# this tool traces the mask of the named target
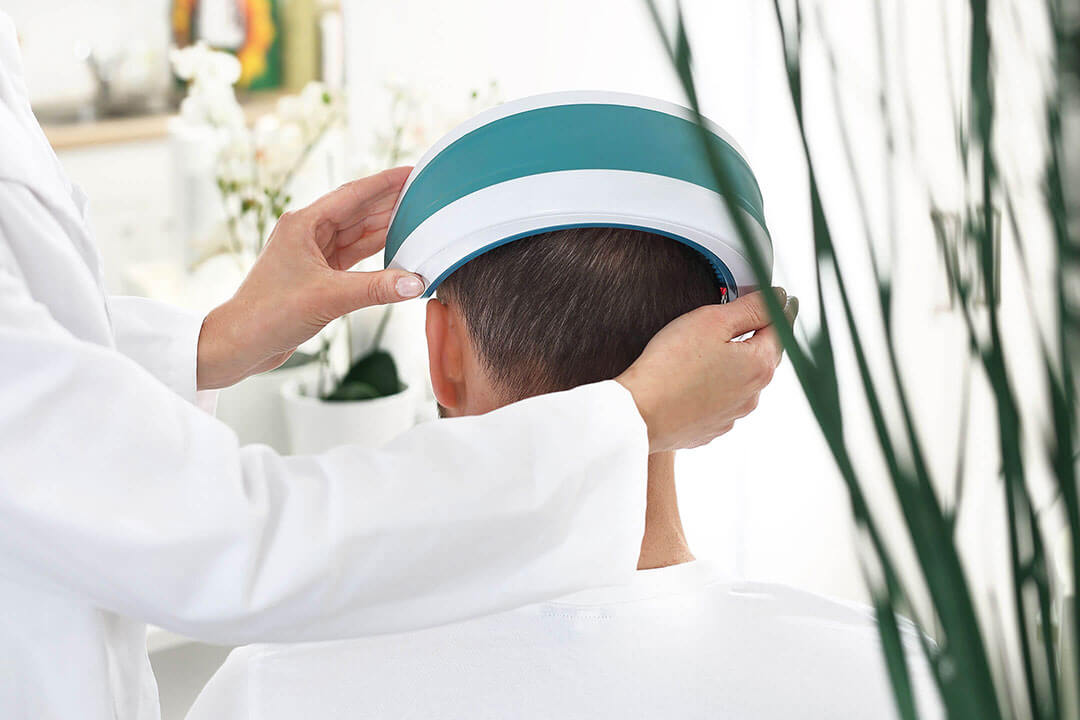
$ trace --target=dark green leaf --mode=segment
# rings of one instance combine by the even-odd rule
[[[378,392],[371,384],[360,381],[343,382],[343,380],[332,393],[323,398],[327,402],[342,402],[374,399],[380,396]]]
[[[886,659],[887,668],[900,717],[904,720],[917,720],[918,716],[905,652],[895,610],[885,589],[873,592],[873,601],[879,634]]]
[[[381,350],[376,350],[356,360],[341,381],[340,385],[347,385],[357,383],[363,383],[373,388],[376,393],[374,397],[382,397],[392,395],[401,391],[402,387],[398,374],[395,361],[389,353]]]

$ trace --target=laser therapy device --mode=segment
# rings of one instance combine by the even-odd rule
[[[384,265],[417,273],[426,281],[425,296],[430,296],[444,279],[471,259],[505,243],[554,230],[576,227],[624,227],[647,231],[679,241],[699,251],[713,265],[727,301],[757,288],[756,278],[709,161],[705,143],[710,143],[731,186],[735,210],[743,215],[771,273],[773,255],[759,186],[740,148],[721,128],[704,119],[705,134],[690,109],[658,99],[612,92],[578,91],[539,95],[510,102],[481,113],[444,136],[416,163],[392,216],[385,248]]]

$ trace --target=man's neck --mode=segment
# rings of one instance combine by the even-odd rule
[[[648,478],[646,524],[638,565],[639,570],[665,567],[695,560],[686,542],[677,503],[674,469],[674,451],[650,455],[648,462]]]

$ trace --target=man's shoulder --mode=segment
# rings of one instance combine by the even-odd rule
[[[487,699],[484,708],[516,707],[523,717],[586,716],[593,710],[590,701],[625,709],[624,717],[654,717],[652,710],[690,696],[701,713],[688,712],[688,718],[726,706],[748,717],[891,717],[892,700],[872,609],[864,604],[835,599],[779,584],[696,577],[680,584],[692,570],[645,577],[648,587],[568,598],[456,624],[408,633],[320,643],[248,646],[234,651],[197,703],[188,720],[222,717],[289,717],[292,711],[317,706],[324,717],[346,717],[359,706],[392,714],[403,708],[455,707],[464,716],[478,710],[462,699],[462,690]],[[920,697],[932,691],[912,625],[905,624],[913,676]],[[569,682],[585,682],[590,692],[573,704],[558,692]],[[625,682],[631,677],[652,679],[644,684]]]
[[[711,584],[706,590],[712,615],[741,625],[756,634],[780,638],[801,635],[809,639],[818,638],[849,651],[860,646],[876,657],[881,653],[877,619],[874,609],[867,603],[822,595],[814,592],[778,583],[754,581],[731,581]],[[911,656],[921,655],[923,642],[931,643],[907,618],[898,618],[898,626],[906,649]]]
[[[747,580],[718,581],[709,585],[707,591],[715,603],[727,605],[733,608],[746,607],[762,614],[791,618],[828,620],[837,623],[861,626],[874,623],[874,610],[868,605],[861,602],[829,596],[781,583]]]
[[[867,712],[876,707],[884,717],[891,717],[893,702],[875,610],[866,603],[830,597],[783,584],[763,582],[743,581],[712,584],[708,589],[712,620],[720,629],[711,636],[719,640],[721,630],[725,641],[736,647],[744,671],[766,673],[786,679],[775,687],[779,693],[792,692],[794,698],[813,699],[826,717],[829,709],[845,708],[845,712]],[[941,717],[941,710],[925,649],[934,645],[909,619],[898,618],[898,627],[922,717]],[[860,681],[852,686],[847,681],[855,677]],[[816,712],[805,716],[818,717]]]

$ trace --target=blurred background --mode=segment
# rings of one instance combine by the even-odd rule
[[[503,100],[545,91],[588,88],[634,92],[685,102],[644,4],[638,0],[548,0],[542,2],[399,0],[4,0],[18,31],[31,103],[66,170],[87,193],[110,292],[154,297],[205,311],[231,295],[281,208],[305,203],[348,178],[417,159],[427,146],[465,117]],[[885,182],[888,153],[880,134],[879,44],[869,3],[810,2],[803,67],[810,142],[849,283],[871,297],[865,238],[854,192],[861,189],[870,220],[893,238],[887,253],[904,310],[895,320],[928,462],[946,478],[959,463],[966,478],[997,478],[994,417],[985,388],[969,379],[966,340],[941,264],[930,223],[930,197],[945,226],[960,217],[963,189],[949,184],[956,171],[949,113],[965,77],[967,3],[949,0],[887,1],[888,91],[907,98],[892,109],[911,157]],[[836,597],[865,600],[864,582],[853,544],[848,496],[791,370],[785,361],[755,413],[708,447],[679,454],[680,503],[693,552],[747,578],[784,582]],[[804,328],[812,329],[818,308],[805,163],[789,96],[773,5],[766,0],[683,0],[704,112],[737,138],[758,178],[777,255],[774,281],[801,297]],[[246,442],[266,442],[285,452],[315,450],[303,427],[344,426],[373,442],[433,415],[422,329],[423,303],[415,302],[393,311],[365,310],[305,348],[309,361],[246,381],[222,394],[219,413]],[[1035,3],[1002,3],[998,43],[1017,61],[998,74],[999,89],[1019,111],[999,117],[1009,178],[1023,221],[1039,228],[1041,134],[1024,112],[1044,89],[1035,79],[1048,44]],[[155,631],[150,640],[166,718],[178,718],[226,651]],[[170,51],[199,42],[235,53],[240,63],[236,106],[179,106],[189,90],[173,71]],[[986,481],[966,495],[958,534],[972,574],[989,578],[1004,568],[1004,549],[986,540],[1001,515],[996,483]],[[375,345],[393,356],[405,391],[326,408],[310,395],[332,392],[334,380]],[[997,240],[1002,322],[1020,339],[1033,330],[1017,300],[1026,294],[1011,241]],[[893,503],[866,414],[845,429],[873,504]],[[1018,355],[1019,394],[1039,403],[1038,368]],[[1050,268],[1049,248],[1032,247],[1028,257],[1036,292]],[[258,178],[222,167],[219,152],[255,158]],[[841,388],[856,375],[850,359],[839,358]],[[837,118],[844,119],[852,159],[842,153]],[[1073,112],[1066,117],[1066,146],[1077,147]],[[864,181],[857,187],[849,176],[852,163]],[[969,441],[957,442],[965,422]]]

